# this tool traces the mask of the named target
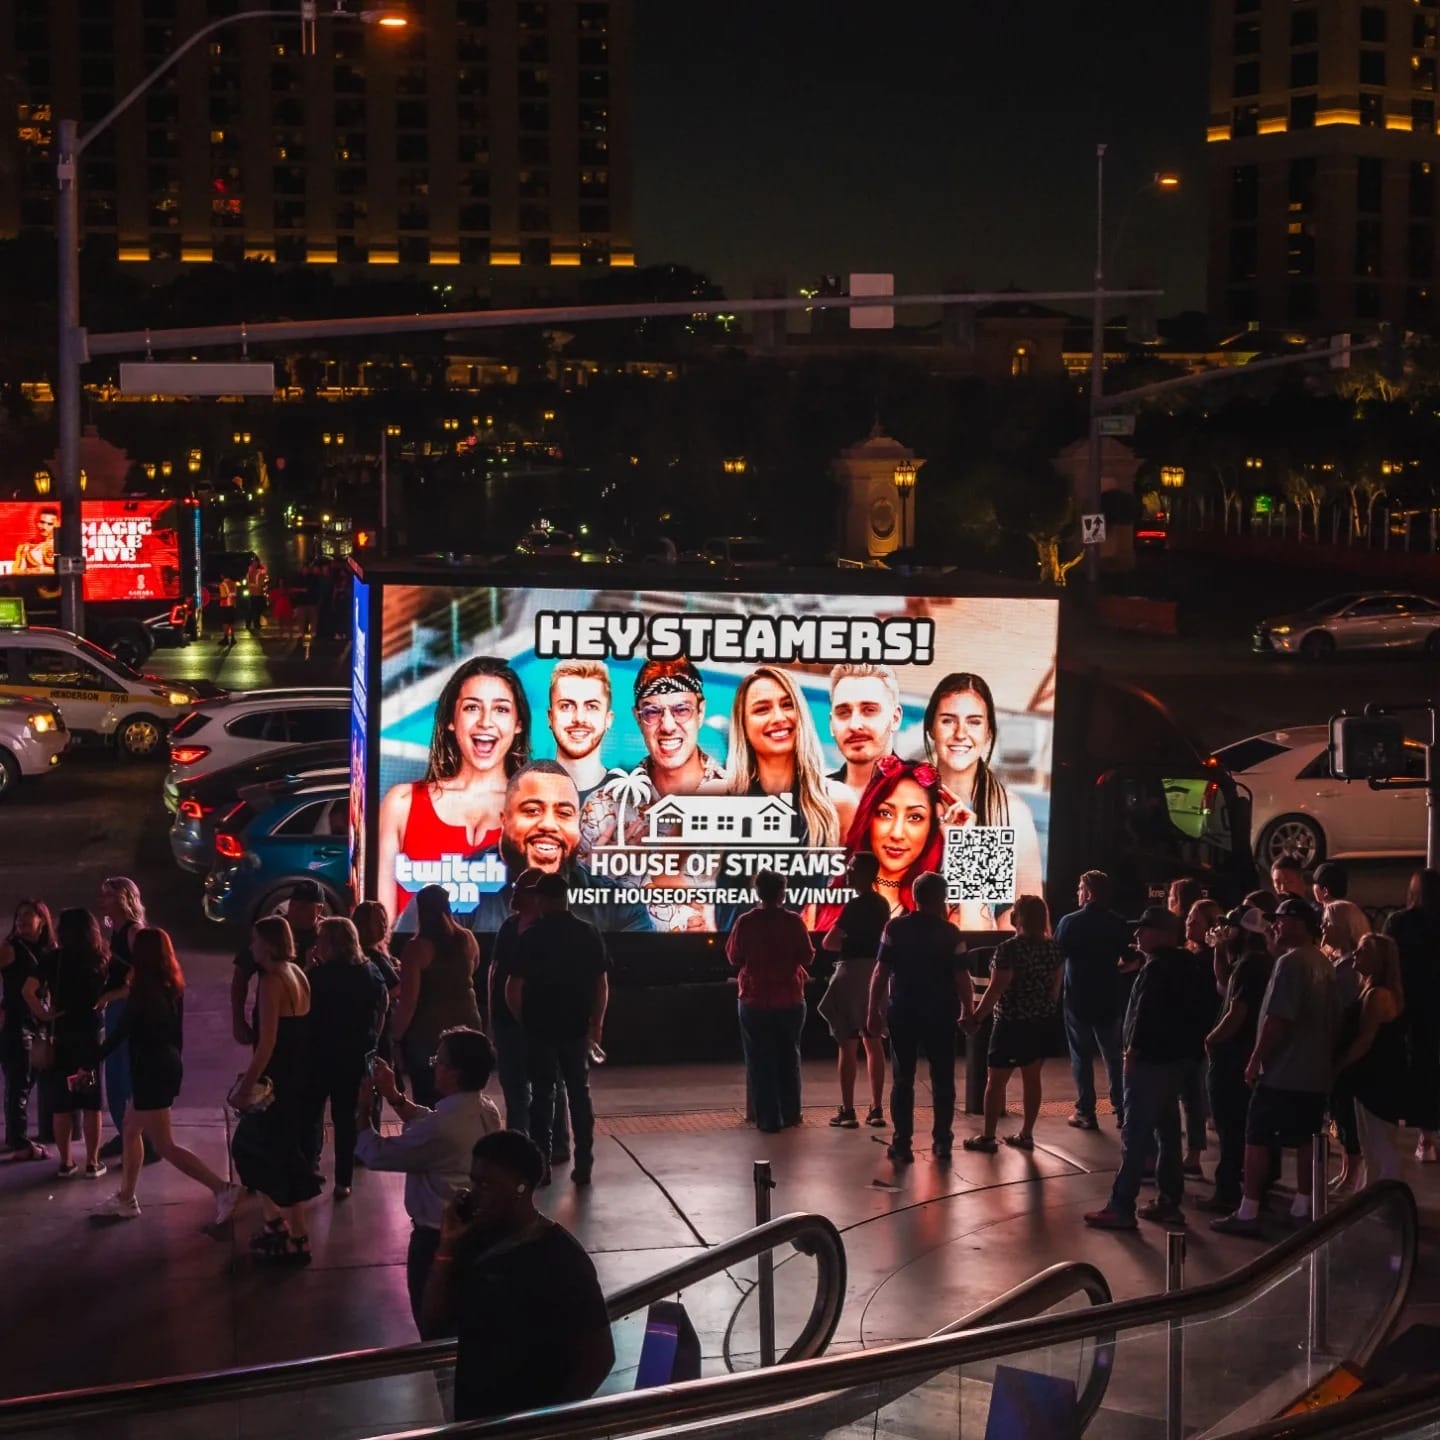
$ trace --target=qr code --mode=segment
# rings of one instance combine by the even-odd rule
[[[958,904],[966,901],[1008,904],[1015,901],[1015,831],[1012,827],[972,826],[946,828],[944,838],[943,872],[947,885],[947,904]]]

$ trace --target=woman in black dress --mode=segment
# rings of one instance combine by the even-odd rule
[[[1340,1081],[1352,1096],[1363,1162],[1360,1186],[1400,1177],[1400,1160],[1397,1142],[1399,1120],[1405,1117],[1408,1100],[1406,999],[1398,947],[1392,938],[1368,933],[1360,942],[1353,958],[1361,987],[1351,1020],[1352,1040],[1339,1061]]]
[[[32,1045],[39,1022],[32,1010],[32,998],[36,997],[42,959],[56,944],[49,909],[39,900],[23,899],[16,904],[10,936],[0,945],[0,1002],[4,1009],[0,1024],[0,1065],[5,1087],[5,1151],[16,1160],[42,1160],[47,1157],[43,1145],[27,1136],[27,1103],[34,1079],[31,1058]]]
[[[40,977],[27,983],[32,1012],[39,1021],[53,1025],[54,1064],[41,1080],[52,1110],[59,1162],[58,1179],[72,1179],[80,1173],[71,1159],[71,1146],[78,1114],[86,1153],[85,1178],[100,1179],[108,1170],[99,1157],[102,1101],[97,1072],[104,1026],[98,1008],[104,991],[108,958],[98,921],[92,913],[79,907],[61,911],[57,928],[58,946],[42,960]]]
[[[259,972],[257,1040],[250,1065],[237,1083],[234,1100],[242,1113],[231,1147],[239,1182],[260,1195],[266,1225],[251,1243],[259,1260],[305,1266],[311,1261],[306,1206],[320,1191],[312,1145],[313,1113],[310,1102],[310,986],[295,959],[294,937],[286,920],[270,915],[255,923],[250,950]],[[253,1108],[260,1098],[261,1080],[268,1080],[271,1099],[264,1109]]]
[[[227,1183],[191,1151],[175,1142],[170,1111],[180,1092],[183,1075],[183,973],[167,931],[147,927],[131,935],[129,989],[122,1014],[101,1048],[101,1060],[119,1052],[127,1056],[129,1097],[123,1123],[123,1176],[120,1190],[101,1208],[101,1213],[121,1218],[136,1218],[141,1213],[136,1194],[147,1138],[160,1158],[210,1190],[216,1201],[215,1224],[225,1224],[232,1216],[241,1191],[239,1186]]]

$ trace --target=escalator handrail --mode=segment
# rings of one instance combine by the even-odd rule
[[[1404,1305],[1413,1277],[1418,1245],[1418,1219],[1413,1193],[1402,1181],[1383,1181],[1342,1202],[1322,1217],[1228,1275],[1191,1288],[1053,1316],[997,1324],[890,1346],[584,1401],[511,1416],[402,1432],[405,1440],[584,1440],[689,1424],[727,1414],[735,1418],[809,1396],[881,1384],[1054,1346],[1112,1337],[1127,1330],[1183,1320],[1258,1293],[1351,1226],[1374,1213],[1393,1208],[1400,1216],[1401,1264],[1392,1295],[1371,1334],[1388,1336]]]
[[[445,1367],[455,1362],[456,1340],[446,1339],[312,1357],[296,1360],[0,1400],[0,1436],[45,1426],[254,1398],[300,1387],[346,1384]],[[607,1312],[612,1323],[765,1252],[789,1244],[816,1259],[816,1295],[807,1321],[781,1361],[787,1364],[822,1354],[838,1325],[848,1281],[844,1241],[832,1221],[818,1213],[794,1212],[774,1219],[687,1258],[649,1278],[624,1287],[606,1298]]]
[[[1233,1433],[1227,1440],[1320,1440],[1324,1437],[1344,1436],[1344,1440],[1382,1440],[1386,1437],[1413,1437],[1418,1426],[1434,1426],[1440,1419],[1440,1378],[1427,1376],[1342,1400],[1298,1416],[1274,1419]]]

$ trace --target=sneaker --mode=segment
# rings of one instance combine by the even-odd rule
[[[952,1143],[949,1139],[941,1141],[934,1141],[932,1148],[933,1158],[938,1162],[949,1162],[952,1157]]]
[[[966,1152],[994,1154],[998,1152],[998,1143],[994,1137],[981,1135],[967,1137],[962,1143]]]
[[[865,1119],[865,1124],[870,1127],[877,1128],[884,1128],[887,1122],[882,1107],[871,1107],[867,1112]]]
[[[829,1124],[833,1128],[857,1129],[859,1123],[854,1109],[842,1106],[837,1111],[835,1115],[831,1117]]]
[[[117,1192],[97,1208],[94,1213],[101,1216],[124,1219],[139,1218],[141,1211],[137,1198],[133,1197],[126,1198]]]
[[[78,1166],[74,1163],[67,1163],[59,1166],[56,1173],[58,1179],[65,1180],[75,1179],[79,1173]]]
[[[97,1180],[104,1177],[108,1172],[108,1166],[102,1161],[93,1165],[87,1164],[85,1171],[85,1178],[88,1180]]]
[[[1083,1214],[1084,1223],[1092,1228],[1115,1231],[1138,1231],[1138,1223],[1135,1216],[1121,1214],[1108,1206],[1101,1210]]]
[[[1185,1226],[1185,1217],[1179,1205],[1159,1198],[1142,1206],[1137,1211],[1138,1218],[1161,1224]]]
[[[1080,1130],[1096,1131],[1100,1128],[1095,1115],[1077,1112],[1070,1117],[1068,1122],[1069,1126]]]
[[[242,1188],[235,1184],[227,1184],[215,1197],[215,1224],[221,1227],[232,1220],[242,1194]]]
[[[912,1164],[914,1158],[912,1148],[909,1142],[893,1142],[887,1148],[887,1155],[890,1160],[898,1164]]]
[[[1246,1238],[1259,1239],[1263,1236],[1260,1218],[1242,1219],[1237,1212],[1225,1217],[1212,1220],[1209,1228],[1215,1233]]]
[[[1026,1152],[1034,1152],[1034,1143],[1033,1136],[1022,1133],[1017,1133],[1004,1136],[1004,1143],[1009,1147]]]

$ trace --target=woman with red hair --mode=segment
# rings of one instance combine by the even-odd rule
[[[873,889],[886,901],[892,917],[915,910],[911,886],[920,873],[941,870],[943,854],[942,816],[944,801],[937,771],[927,762],[903,761],[892,755],[881,758],[860,800],[846,839],[847,859],[859,853],[873,853],[880,867]]]
[[[167,931],[147,927],[136,932],[132,940],[129,990],[121,1020],[102,1048],[100,1060],[128,1044],[131,1092],[123,1123],[123,1175],[121,1188],[100,1212],[118,1218],[137,1218],[141,1211],[135,1194],[147,1139],[160,1158],[210,1190],[216,1201],[216,1224],[223,1224],[232,1217],[241,1189],[223,1180],[192,1152],[176,1142],[172,1133],[171,1107],[178,1096],[183,1076],[183,973]]]

